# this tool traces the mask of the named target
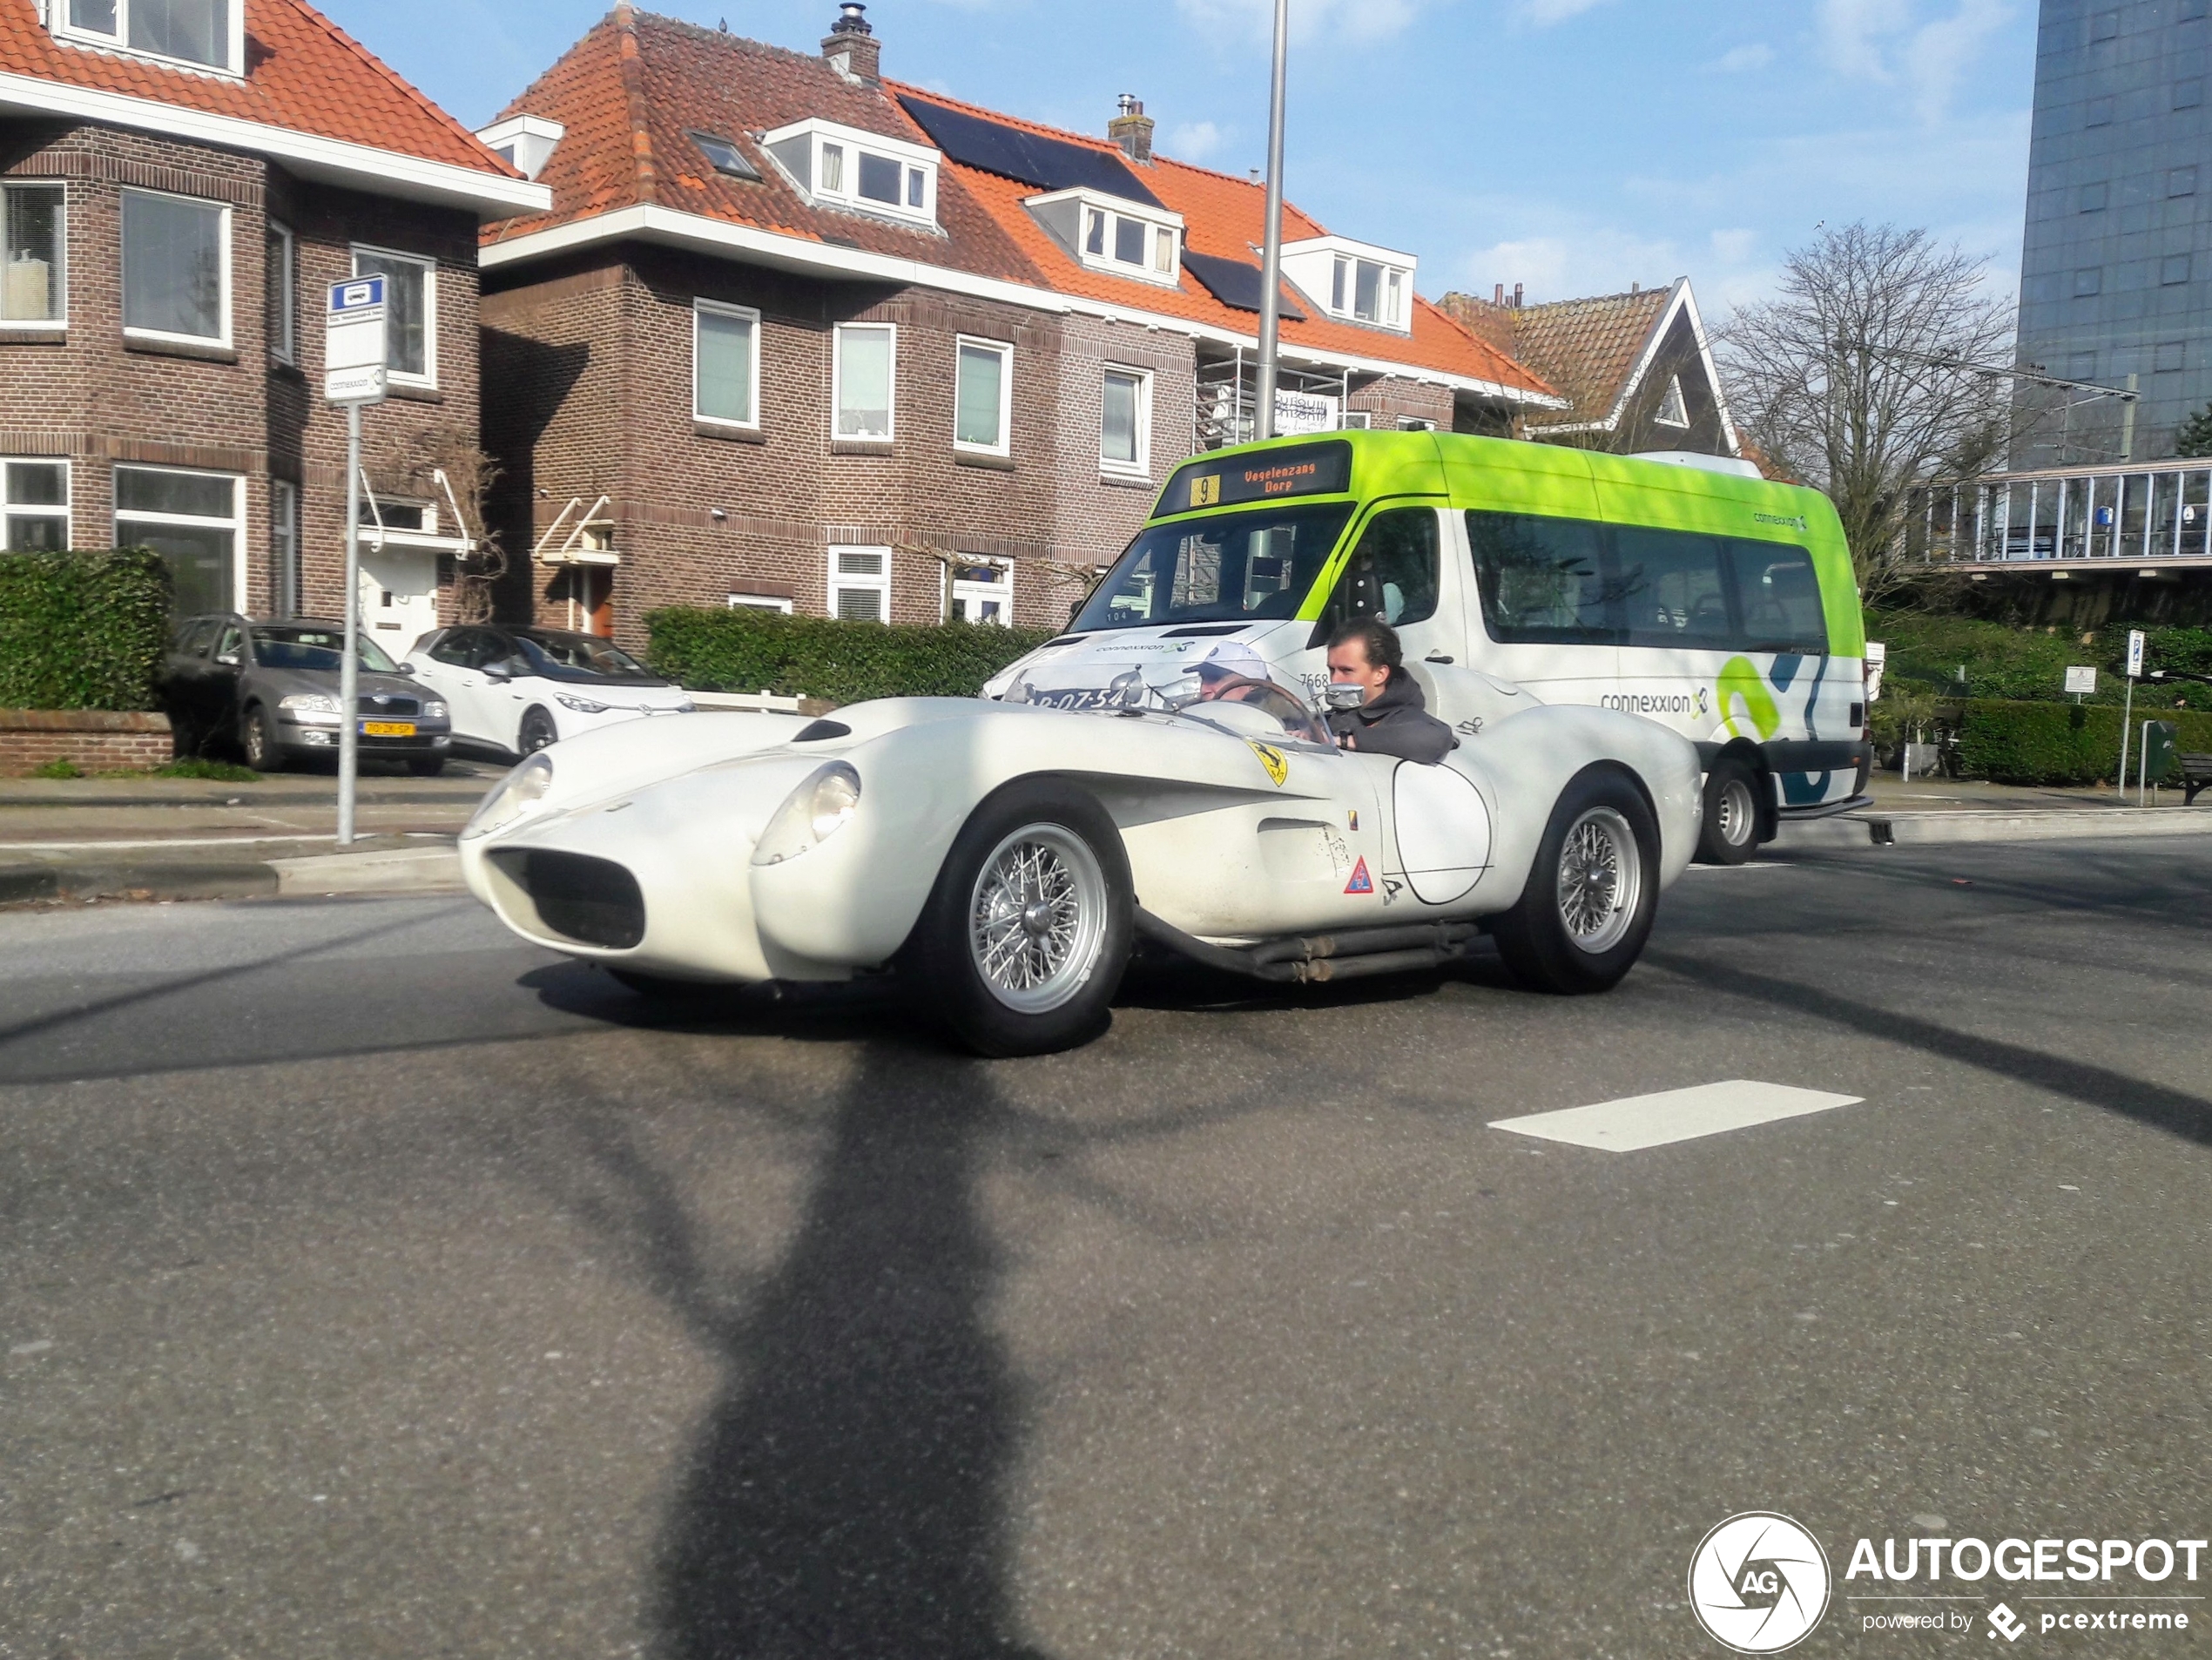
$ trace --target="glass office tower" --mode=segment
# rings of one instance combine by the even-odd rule
[[[2209,0],[2041,0],[2020,314],[2020,360],[2060,377],[2121,387],[2134,375],[2140,388],[2131,459],[2170,455],[2175,427],[2212,399],[2212,132],[2207,105]],[[2013,455],[2015,467],[2084,465],[2120,459],[2124,422],[2117,401],[2075,402],[2047,392],[2036,395],[2047,411]]]

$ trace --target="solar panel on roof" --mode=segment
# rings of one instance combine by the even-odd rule
[[[1257,314],[1261,310],[1264,293],[1264,273],[1261,267],[1231,259],[1196,253],[1185,249],[1182,255],[1183,264],[1208,292],[1227,307]],[[1280,299],[1282,318],[1304,321],[1306,314],[1286,294]]]
[[[955,111],[923,99],[900,94],[900,102],[935,145],[950,160],[1049,191],[1083,187],[1157,207],[1162,206],[1117,155]]]

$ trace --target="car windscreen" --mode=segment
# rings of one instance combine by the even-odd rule
[[[602,678],[643,681],[658,681],[650,671],[606,639],[584,635],[544,631],[513,631],[535,669],[550,668]]]
[[[1319,577],[1354,508],[1349,503],[1271,507],[1151,525],[1140,534],[1087,602],[1070,627],[1078,631],[1172,623],[1235,622],[1292,618]]]
[[[251,631],[256,663],[263,668],[337,672],[342,666],[344,645],[342,631],[300,626],[257,626]],[[396,673],[396,665],[372,638],[363,636],[358,641],[360,667],[374,672]]]

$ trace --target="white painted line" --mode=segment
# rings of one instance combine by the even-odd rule
[[[268,834],[246,833],[215,837],[46,842],[0,842],[0,854],[42,854],[115,851],[136,851],[179,847],[248,847],[266,844],[336,841],[334,833]]]
[[[1864,1098],[1747,1080],[1731,1080],[1494,1122],[1488,1127],[1557,1142],[1604,1151],[1639,1151],[1858,1103]]]

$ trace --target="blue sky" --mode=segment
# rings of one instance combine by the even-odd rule
[[[1287,185],[1292,199],[1334,231],[1418,253],[1424,294],[1524,283],[1533,301],[1692,277],[1710,314],[1768,292],[1779,256],[1823,222],[1880,219],[1926,226],[1995,263],[1999,288],[2012,291],[2020,249],[2036,17],[2030,0],[1294,0]],[[1269,0],[878,0],[869,7],[888,74],[1030,118],[1102,134],[1118,92],[1143,97],[1167,152],[1237,172],[1264,161]],[[329,14],[468,123],[486,121],[608,9],[603,0],[322,0]],[[660,0],[654,9],[792,48],[813,51],[837,10],[832,0]]]

